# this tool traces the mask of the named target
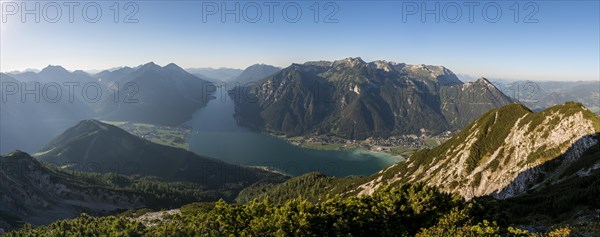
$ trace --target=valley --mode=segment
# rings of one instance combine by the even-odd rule
[[[354,237],[600,237],[600,0],[568,1],[322,1],[78,1],[0,1],[0,237]]]
[[[352,140],[339,137],[322,135],[313,135],[290,137],[284,135],[268,134],[287,141],[291,144],[299,147],[317,150],[334,151],[339,150],[344,151],[356,151],[354,150],[368,151],[376,153],[384,153],[396,156],[401,160],[407,158],[419,149],[432,148],[441,144],[450,137],[451,133],[447,131],[444,135],[434,136],[428,136],[424,135],[420,136],[412,135],[393,136],[385,138],[368,138],[364,140]],[[132,134],[155,143],[184,149],[188,149],[187,138],[190,134],[193,128],[185,126],[172,127],[141,123],[109,121],[101,121],[101,122],[117,126]]]
[[[185,124],[193,128],[186,141],[191,152],[217,158],[226,162],[248,166],[265,166],[283,173],[294,176],[312,172],[320,172],[335,176],[366,175],[400,161],[397,157],[383,152],[372,152],[364,150],[336,150],[310,149],[294,145],[282,138],[253,130],[238,124],[234,116],[234,103],[229,94],[225,91],[226,87],[222,86],[217,88],[214,99],[209,102],[206,107],[196,112],[191,120]]]
[[[150,202],[140,199],[139,210],[101,217],[84,214],[67,221],[70,227],[55,223],[37,228],[10,232],[7,236],[17,236],[24,233],[42,233],[54,231],[73,234],[90,233],[114,235],[124,230],[141,235],[152,235],[162,233],[209,234],[211,230],[219,229],[228,233],[264,234],[270,231],[261,228],[279,228],[276,223],[282,223],[307,235],[321,233],[326,229],[312,227],[325,224],[332,233],[397,233],[404,232],[408,235],[435,236],[439,233],[458,233],[462,236],[480,236],[484,234],[516,236],[535,236],[534,233],[552,237],[563,232],[593,237],[600,227],[596,212],[600,206],[594,196],[599,191],[597,183],[600,141],[600,118],[579,103],[570,102],[535,113],[521,105],[513,104],[489,111],[439,146],[418,151],[405,162],[398,163],[368,176],[333,177],[319,173],[310,173],[290,178],[267,173],[269,179],[236,187],[237,195],[221,196],[229,192],[201,180],[187,179],[193,183],[164,183],[162,187],[176,192],[176,203],[190,203],[195,198],[203,196],[198,202],[161,212],[154,212],[156,205],[164,205],[166,201]],[[134,178],[123,176],[92,174],[84,173],[71,173],[98,187],[127,191],[147,198],[160,189],[139,189],[138,182],[166,182],[159,180]],[[43,153],[40,160],[47,160],[54,150],[64,150],[62,143],[74,144],[88,136],[101,137],[103,133],[89,132],[99,129],[134,140],[139,138],[123,134],[110,125],[92,121],[85,121],[48,145],[51,151]],[[23,153],[13,153],[0,158],[4,163],[19,160],[35,163],[34,159]],[[69,175],[54,167],[29,169],[33,171],[53,172],[61,178]],[[2,168],[2,174],[13,180],[14,173]],[[98,228],[122,223],[124,229]],[[495,182],[496,186],[489,186],[489,179],[501,179],[509,182]],[[523,144],[523,141],[542,141],[540,137],[546,137],[543,143]],[[505,152],[515,145],[521,147],[519,152]],[[20,225],[6,216],[7,224]],[[244,227],[222,230],[232,225],[240,225]],[[217,198],[227,199],[238,204],[230,204]],[[299,218],[309,226],[295,222]],[[20,179],[36,176],[26,175]],[[507,126],[513,129],[498,129]],[[569,204],[578,203],[577,208]],[[357,223],[356,218],[364,219]]]
[[[0,234],[9,230],[8,236],[61,232],[76,236],[85,233],[116,235],[123,233],[151,236],[166,230],[183,235],[219,233],[262,235],[283,227],[266,223],[282,223],[308,235],[352,233],[358,235],[364,231],[381,234],[402,233],[411,236],[437,236],[448,231],[474,236],[490,233],[509,236],[528,236],[532,233],[598,233],[600,220],[594,214],[599,204],[581,193],[597,193],[598,157],[600,118],[581,103],[567,102],[534,111],[505,95],[485,78],[466,83],[460,82],[450,70],[440,66],[409,65],[380,61],[366,63],[357,57],[330,62],[310,62],[281,69],[264,65],[253,65],[251,71],[230,79],[243,78],[260,87],[242,87],[228,82],[203,86],[201,95],[194,95],[196,81],[210,83],[199,75],[192,76],[173,63],[163,67],[152,63],[100,73],[105,80],[125,82],[129,78],[157,88],[175,76],[183,86],[170,87],[166,92],[144,93],[140,104],[121,106],[102,104],[77,104],[93,111],[77,122],[64,122],[65,130],[54,129],[55,136],[34,152],[14,151],[0,157],[0,201]],[[4,116],[27,112],[14,103],[1,109]],[[295,223],[276,222],[298,218],[310,226],[307,230]],[[312,90],[312,84],[332,86],[332,91]],[[179,96],[159,103],[159,97],[175,94]],[[15,82],[11,76],[2,74],[3,82]],[[97,228],[116,224],[123,226],[117,229]],[[186,99],[190,106],[172,107]],[[34,111],[44,106],[31,105]],[[577,207],[564,203],[579,202]],[[397,208],[410,204],[412,209]],[[166,108],[158,114],[156,108]],[[570,196],[559,192],[574,192]]]

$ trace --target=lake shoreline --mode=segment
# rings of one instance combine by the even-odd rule
[[[400,161],[404,161],[417,151],[423,149],[430,149],[442,144],[452,133],[449,132],[440,136],[427,136],[405,135],[400,137],[380,138],[370,138],[362,140],[347,139],[333,136],[321,135],[297,136],[292,137],[271,131],[261,131],[260,133],[283,140],[292,145],[307,149],[322,151],[338,151],[365,152],[371,154],[383,154],[391,156]]]
[[[318,151],[339,151],[358,152],[362,152],[375,155],[380,155],[384,154],[392,157],[401,162],[405,161],[408,157],[384,151],[376,151],[368,148],[364,146],[359,145],[355,143],[342,144],[338,143],[330,143],[312,144],[308,145],[304,140],[299,141],[298,137],[288,137],[284,135],[280,135],[273,133],[265,132],[261,133],[267,135],[286,141],[288,143],[297,147]],[[364,140],[358,140],[358,142],[364,142]]]

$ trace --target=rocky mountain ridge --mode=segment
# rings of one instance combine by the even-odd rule
[[[236,118],[240,124],[260,130],[285,134],[291,136],[315,133],[333,135],[347,138],[362,139],[372,136],[386,137],[392,135],[405,134],[438,133],[458,130],[488,110],[512,103],[511,99],[503,94],[484,78],[475,82],[463,84],[450,70],[442,66],[414,65],[383,61],[365,62],[359,58],[348,58],[332,62],[323,61],[294,64],[248,87],[238,87],[230,92],[236,103]]]
[[[490,195],[502,199],[519,195],[555,176],[575,162],[589,149],[598,144],[598,132],[600,132],[600,118],[578,103],[570,102],[535,113],[521,105],[515,104],[492,110],[481,117],[455,136],[438,147],[418,152],[405,162],[394,165],[372,176],[355,190],[362,194],[369,194],[379,186],[399,182],[423,182],[437,187],[444,191],[458,193],[468,199],[479,196]]]

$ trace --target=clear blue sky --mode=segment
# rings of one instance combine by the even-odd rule
[[[114,12],[110,8],[114,1],[97,1],[102,10],[102,15],[97,23],[88,23],[82,16],[83,2],[74,8],[73,23],[69,23],[69,8],[58,1],[62,14],[57,23],[50,23],[56,16],[55,5],[44,7],[47,2],[40,2],[40,23],[35,23],[34,14],[26,15],[26,23],[21,22],[21,2],[2,1],[2,14],[6,21],[1,23],[0,70],[4,72],[29,68],[42,68],[50,64],[61,65],[70,70],[81,69],[102,69],[125,65],[133,66],[152,61],[162,65],[173,62],[183,67],[223,67],[244,68],[255,63],[265,63],[284,67],[293,62],[303,62],[311,60],[331,60],[359,56],[368,61],[380,59],[413,64],[443,65],[458,73],[496,78],[542,80],[600,80],[600,1],[536,1],[526,8],[527,1],[519,1],[518,23],[514,23],[514,1],[498,1],[502,14],[496,23],[489,23],[483,16],[483,7],[487,2],[474,6],[473,23],[469,18],[469,7],[460,2],[438,1],[425,2],[425,7],[433,9],[436,3],[440,4],[440,22],[435,22],[435,15],[426,15],[425,23],[421,21],[422,5],[418,1],[415,15],[404,14],[415,6],[412,1],[335,1],[325,10],[326,2],[320,0],[319,23],[314,22],[313,1],[296,1],[302,9],[302,15],[296,23],[288,23],[282,15],[284,2],[274,8],[274,22],[269,22],[269,7],[260,1],[226,1],[226,7],[235,8],[235,3],[240,3],[240,22],[236,24],[234,15],[226,15],[226,23],[221,22],[222,2],[200,1],[132,1],[139,8],[134,17],[139,23],[122,23],[124,19],[134,8],[123,9],[126,2],[120,2],[119,23],[114,23]],[[262,14],[256,23],[247,22],[243,17],[254,18],[256,14],[255,2],[260,6]],[[337,19],[338,23],[323,23],[324,19],[335,7],[339,10],[331,19]],[[207,11],[215,2],[219,9],[214,15],[203,14],[203,3]],[[456,6],[457,2],[462,14],[455,24],[443,19],[456,17]],[[487,17],[492,21],[496,15],[494,6],[488,6]],[[289,21],[295,17],[295,6],[287,5]],[[92,21],[96,10],[89,5],[88,16]],[[538,23],[523,23],[529,13],[535,13],[530,19]],[[15,15],[10,14],[16,4],[19,8]],[[28,0],[27,7],[35,8],[34,2]]]

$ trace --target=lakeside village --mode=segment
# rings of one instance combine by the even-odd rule
[[[284,135],[269,134],[285,140],[294,145],[306,148],[320,150],[364,150],[372,152],[381,152],[386,153],[404,158],[408,157],[418,150],[425,148],[432,148],[441,144],[456,133],[447,131],[437,135],[428,135],[425,131],[420,135],[414,135],[416,134],[392,136],[386,138],[378,137],[370,137],[364,140],[347,139],[334,136],[314,134],[304,136],[288,137]],[[187,138],[192,131],[191,127],[180,126],[176,127],[163,126],[148,124],[128,122],[119,122],[103,121],[119,127],[130,133],[142,138],[159,144],[181,148],[188,149]]]
[[[440,134],[432,136],[425,133],[418,135],[413,134],[407,135],[390,136],[386,138],[378,137],[370,137],[364,140],[359,140],[347,139],[333,136],[313,134],[313,135],[291,137],[279,136],[278,137],[285,139],[292,144],[307,148],[325,150],[354,150],[358,149],[371,151],[374,152],[382,152],[389,153],[393,155],[401,155],[406,157],[422,148],[432,148],[441,144],[446,140],[453,136],[455,133],[447,131]]]

